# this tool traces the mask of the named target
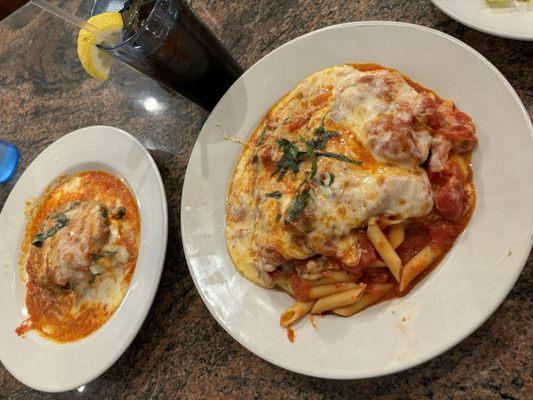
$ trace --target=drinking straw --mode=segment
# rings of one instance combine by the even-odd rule
[[[83,19],[70,13],[59,7],[44,0],[30,0],[30,4],[31,3],[52,14],[74,25],[80,29],[83,29],[92,33],[101,39],[105,39],[106,42],[112,43],[116,41],[116,38],[106,32],[99,29],[93,25],[88,23]]]

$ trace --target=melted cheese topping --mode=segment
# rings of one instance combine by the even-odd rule
[[[35,207],[27,225],[19,262],[21,271],[26,278],[26,301],[29,317],[16,331],[21,334],[33,329],[43,336],[58,342],[70,342],[87,336],[105,323],[119,306],[127,291],[132,278],[138,254],[140,227],[140,217],[135,199],[127,186],[119,178],[102,171],[87,171],[71,177],[64,177],[49,188]],[[41,246],[31,245],[38,233],[45,232],[56,224],[58,214],[64,215],[69,222],[51,236],[43,240]],[[120,208],[121,216],[110,215]]]
[[[350,65],[341,65],[323,70],[303,80],[268,112],[248,142],[235,168],[229,191],[227,205],[226,236],[229,253],[236,267],[245,277],[258,284],[267,287],[274,286],[268,274],[290,260],[303,260],[318,254],[336,257],[348,265],[359,261],[351,250],[357,243],[357,230],[366,226],[370,218],[383,215],[403,219],[422,217],[430,213],[433,207],[432,193],[427,173],[420,165],[427,159],[432,138],[424,125],[415,130],[411,127],[422,112],[420,105],[430,94],[417,92],[398,72],[384,69],[362,70]],[[278,164],[284,155],[279,139],[290,140],[300,153],[297,172],[289,169],[281,180]],[[317,155],[317,173],[311,178],[312,163],[306,153],[305,141],[310,142],[317,137],[315,130],[323,124],[324,131],[335,132],[322,148],[313,150]],[[304,190],[308,196],[304,205],[296,216],[291,212],[298,197]],[[338,158],[318,155],[320,153],[336,154]],[[357,162],[347,162],[346,158]]]

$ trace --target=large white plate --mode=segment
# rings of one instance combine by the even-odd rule
[[[158,286],[166,250],[167,236],[167,208],[164,188],[157,167],[146,149],[132,136],[119,129],[103,126],[92,126],[75,131],[59,139],[42,152],[24,172],[9,196],[0,215],[0,359],[6,368],[19,380],[26,385],[41,391],[54,392],[66,391],[83,385],[97,377],[113,364],[129,345],[139,330],[149,310]],[[101,169],[119,176],[129,185],[137,200],[141,218],[141,234],[138,260],[130,287],[122,303],[111,318],[101,328],[82,340],[68,344],[58,344],[44,339],[34,332],[30,332],[23,340],[13,330],[28,316],[25,304],[25,287],[18,275],[17,260],[26,222],[24,215],[24,201],[33,196],[39,196],[48,184],[61,175],[74,173],[91,169]]]
[[[485,0],[431,0],[438,8],[452,18],[472,28],[486,33],[511,39],[526,40],[533,40],[533,6],[522,1],[512,0],[512,7],[496,8],[487,6]]]
[[[280,47],[256,63],[231,87],[208,118],[194,147],[185,178],[181,214],[183,244],[190,271],[200,295],[214,317],[225,330],[245,347],[264,359],[284,368],[312,376],[343,379],[372,377],[400,371],[435,357],[460,341],[482,324],[503,300],[520,274],[531,247],[533,220],[533,187],[530,174],[533,169],[533,144],[531,123],[517,95],[502,75],[481,55],[461,42],[440,32],[419,26],[393,22],[365,22],[337,25],[307,34]],[[479,142],[473,161],[478,198],[477,207],[469,226],[440,265],[405,298],[380,304],[348,319],[331,315],[318,319],[319,330],[315,330],[307,320],[296,325],[296,340],[292,345],[279,325],[280,312],[291,304],[291,299],[284,293],[255,286],[236,273],[227,252],[224,237],[225,199],[233,168],[241,149],[239,145],[222,140],[215,123],[222,123],[229,132],[248,136],[271,105],[309,74],[332,65],[347,62],[373,62],[396,68],[445,97],[455,99],[459,107],[472,116],[478,128]]]

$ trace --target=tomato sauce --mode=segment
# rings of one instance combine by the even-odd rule
[[[293,292],[297,300],[304,302],[309,301],[309,289],[310,289],[309,285],[305,283],[303,279],[295,272],[291,276],[289,281],[289,285]]]

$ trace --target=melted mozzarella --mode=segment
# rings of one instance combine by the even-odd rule
[[[361,169],[350,170],[343,164],[336,163],[331,166],[336,178],[332,186],[316,185],[311,191],[311,199],[302,217],[293,224],[307,235],[310,245],[317,253],[324,253],[324,244],[329,240],[336,240],[335,256],[342,256],[353,243],[348,239],[350,232],[354,229],[366,226],[369,219],[374,216],[384,215],[402,219],[414,218],[426,215],[431,211],[433,204],[430,184],[426,173],[421,169],[407,171],[397,167],[383,165],[372,171]]]
[[[268,273],[280,266],[295,260],[304,260],[318,254],[336,257],[347,265],[358,265],[360,255],[353,251],[357,244],[357,231],[365,227],[371,217],[384,215],[402,219],[415,218],[427,215],[434,205],[427,173],[419,166],[427,157],[432,137],[424,130],[414,132],[410,127],[420,101],[418,94],[397,72],[385,70],[363,71],[345,64],[321,71],[303,80],[269,111],[244,149],[233,175],[227,203],[226,236],[229,253],[237,269],[248,279],[263,286],[272,287],[273,283]],[[298,173],[288,172],[284,179],[278,180],[273,170],[282,156],[278,141],[281,137],[297,145],[299,151],[305,151],[300,138],[312,140],[316,129],[323,121],[325,130],[335,130],[339,136],[328,141],[324,151],[343,155],[362,162],[358,165],[324,157],[317,158],[317,174],[309,181],[310,160],[300,161]],[[310,200],[296,221],[287,222],[287,212],[299,191],[301,183],[307,180],[310,191]],[[267,132],[260,146],[256,147],[257,139],[265,127]],[[270,198],[265,194],[279,190],[281,198]],[[327,185],[329,172],[335,176],[333,184]]]
[[[361,143],[372,152],[373,157],[380,161],[412,166],[422,164],[428,156],[431,143],[431,135],[426,131],[416,132],[409,126],[419,109],[419,99],[421,95],[410,86],[399,73],[383,70],[361,73],[355,83],[341,88],[335,96],[331,106],[331,118],[341,125],[350,129]]]

